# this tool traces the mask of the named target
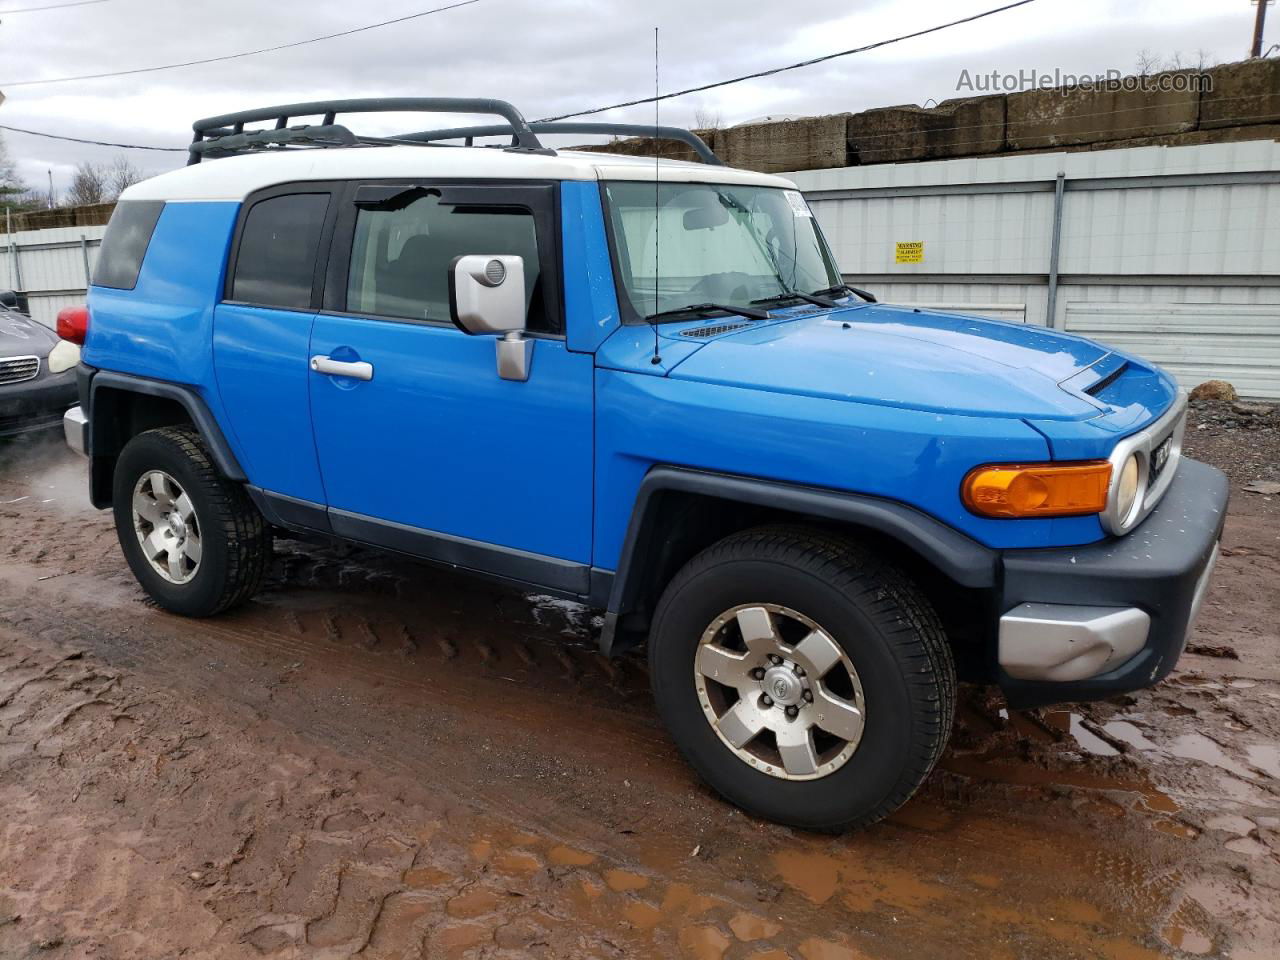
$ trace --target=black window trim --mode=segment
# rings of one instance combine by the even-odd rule
[[[288,312],[313,313],[318,311],[323,300],[324,286],[332,238],[336,222],[341,193],[344,184],[340,181],[299,181],[270,186],[252,193],[241,203],[223,276],[221,302],[232,305],[257,307]],[[319,194],[328,196],[328,206],[318,242],[316,262],[313,269],[311,301],[308,307],[292,307],[233,299],[232,293],[245,225],[251,210],[261,201],[301,194]]]
[[[347,309],[348,282],[358,208],[355,201],[358,190],[367,187],[420,187],[441,192],[447,202],[451,192],[472,188],[485,191],[484,202],[528,209],[533,218],[538,246],[544,315],[550,319],[553,329],[549,331],[529,330],[526,335],[534,338],[566,340],[561,253],[561,221],[559,180],[510,180],[506,179],[413,177],[357,179],[342,183],[340,192],[336,191],[338,215],[331,242],[320,310],[323,315],[365,318],[382,322],[457,329],[452,321],[386,316]]]

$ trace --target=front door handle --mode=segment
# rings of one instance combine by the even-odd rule
[[[313,356],[310,361],[310,367],[314,372],[366,381],[372,380],[374,372],[372,364],[363,361],[353,362],[340,361],[334,360],[327,356]]]

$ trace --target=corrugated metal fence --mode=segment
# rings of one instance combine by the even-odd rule
[[[1274,140],[1176,147],[1148,147],[856,167],[789,174],[806,194],[849,282],[870,288],[884,301],[931,307],[1056,327],[1141,354],[1165,366],[1189,387],[1211,377],[1229,380],[1244,395],[1280,399],[1280,146]]]
[[[28,309],[34,319],[52,328],[58,311],[66,306],[84,302],[88,283],[106,227],[102,226],[81,226],[25,231],[6,232],[0,239],[0,289],[12,289],[26,296]]]
[[[804,189],[849,281],[872,288],[885,301],[941,308],[1066,329],[1144,355],[1170,369],[1188,386],[1213,377],[1230,380],[1244,395],[1280,399],[1280,144],[1269,140],[1238,143],[1025,155],[808,171],[790,175]],[[25,292],[33,317],[51,326],[60,307],[82,302],[105,227],[85,226],[7,233],[0,254],[0,287]]]

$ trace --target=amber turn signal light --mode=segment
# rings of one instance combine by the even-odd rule
[[[967,475],[962,486],[962,499],[968,509],[977,515],[1001,518],[1074,516],[1101,513],[1106,507],[1112,467],[1107,460],[1068,463],[989,465],[976,468]]]

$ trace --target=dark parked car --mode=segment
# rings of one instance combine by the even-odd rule
[[[74,370],[79,352],[57,337],[53,331],[34,321],[17,309],[17,297],[11,291],[0,293],[0,438],[40,430],[61,427],[63,413],[77,402],[77,390]]]

